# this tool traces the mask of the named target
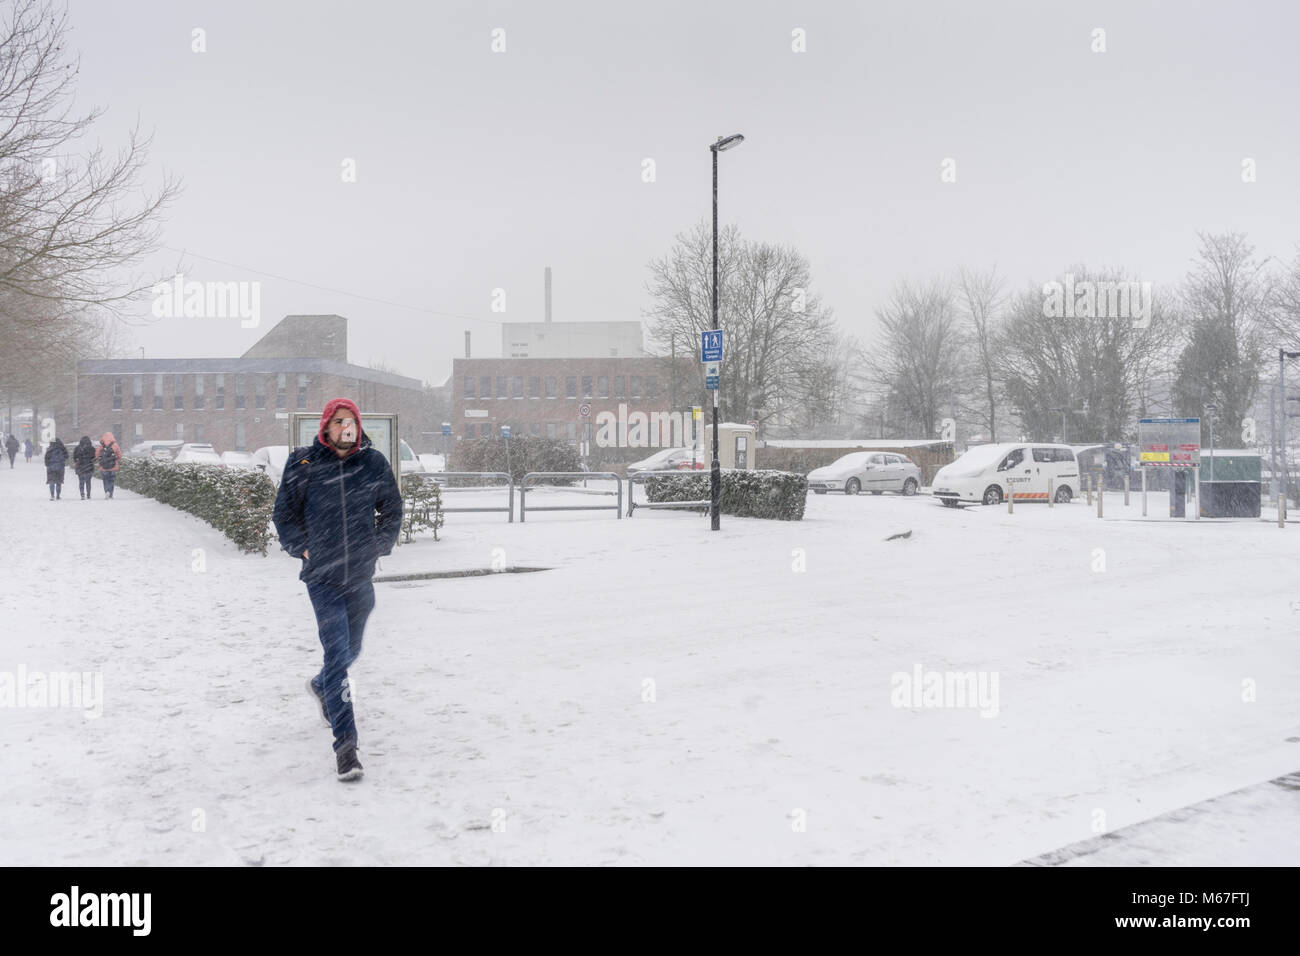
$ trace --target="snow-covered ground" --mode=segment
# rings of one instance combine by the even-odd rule
[[[102,716],[32,706],[0,710],[0,864],[1011,864],[1296,770],[1300,766],[1299,523],[1282,531],[1267,521],[1172,521],[1157,494],[1146,522],[1112,496],[1102,521],[1086,506],[946,509],[930,498],[811,496],[803,522],[725,518],[718,534],[693,513],[534,513],[510,525],[503,514],[449,514],[441,541],[421,540],[383,560],[381,574],[509,566],[546,566],[545,572],[382,583],[354,675],[364,780],[337,783],[329,736],[302,684],[321,664],[314,618],[294,560],[276,549],[268,557],[244,555],[199,520],[126,491],[82,503],[71,479],[60,502],[48,502],[38,463],[0,468],[0,544],[6,585],[0,604],[0,671],[102,673]],[[973,671],[991,694],[980,706],[899,706],[896,674]],[[1173,826],[1157,863],[1218,860],[1203,834]],[[1265,822],[1275,856],[1300,860],[1300,828],[1292,805]]]

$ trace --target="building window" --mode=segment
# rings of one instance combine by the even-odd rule
[[[235,410],[242,410],[246,408],[246,399],[244,389],[243,377],[239,375],[234,375],[235,405]]]
[[[266,409],[266,384],[264,376],[255,376],[255,409]]]
[[[480,426],[480,437],[489,438],[493,437],[494,427],[491,423],[482,423]]]
[[[125,437],[125,434],[122,423],[115,423],[113,426],[113,435],[119,439],[119,446],[121,442],[121,439]],[[142,427],[138,422],[136,428],[138,429]]]
[[[225,406],[225,395],[224,374],[217,374],[215,378],[215,388],[214,407],[219,410],[224,410]]]
[[[193,425],[194,442],[203,442],[202,431],[202,425],[197,423]]]
[[[641,376],[634,375],[629,377],[630,382],[629,389],[629,398],[633,399],[637,399],[641,398]]]
[[[279,373],[276,378],[276,409],[286,409],[286,377],[285,373]]]
[[[475,438],[475,423],[467,423],[465,426],[465,439],[471,439]]]
[[[512,376],[511,384],[512,386],[512,396],[517,399],[521,399],[524,397],[523,386],[523,376]]]
[[[179,375],[173,375],[174,385],[174,410],[184,410],[183,384],[183,376]]]
[[[491,386],[492,382],[491,376],[480,376],[478,382],[479,394],[479,398],[486,399],[492,396]]]
[[[307,406],[307,396],[308,376],[305,374],[298,374],[297,402],[297,408],[300,410],[305,410]]]
[[[240,451],[245,451],[245,444],[246,440],[245,423],[241,421],[235,423],[235,450]]]
[[[195,376],[194,406],[196,410],[202,410],[205,406],[204,383],[204,376],[200,374]]]
[[[142,375],[133,375],[133,410],[142,410]]]
[[[143,439],[143,424],[140,422],[136,422],[134,426],[134,436],[137,442],[142,441]]]
[[[557,396],[557,380],[555,376],[547,376],[545,380],[546,396],[549,399],[555,399]]]
[[[184,427],[182,423],[176,423],[174,427],[174,436],[175,440],[184,441]]]
[[[474,376],[465,376],[464,381],[464,398],[475,398],[475,383],[476,381]]]
[[[582,376],[582,394],[584,398],[588,398],[593,397],[593,376]]]
[[[155,386],[153,400],[153,408],[156,410],[162,410],[163,404],[163,374],[155,374]]]
[[[553,422],[546,423],[546,437],[553,440],[557,438],[557,425]]]
[[[622,375],[614,376],[614,398],[622,399],[626,397],[626,378]]]
[[[112,408],[119,411],[122,407],[122,382],[120,377],[113,380],[113,401]]]
[[[540,423],[529,423],[529,432],[532,437],[541,437],[541,427]]]
[[[566,437],[568,441],[572,442],[576,441],[576,423],[572,422],[568,422],[566,425]]]
[[[537,399],[541,397],[541,378],[538,376],[529,376],[528,389],[529,398],[533,399]]]
[[[566,376],[566,398],[577,398],[577,376]]]
[[[599,398],[609,398],[609,376],[598,376],[597,381],[597,393]]]
[[[496,376],[496,399],[504,399],[508,398],[507,376]]]
[[[648,399],[658,399],[658,381],[657,376],[646,376],[646,393],[645,397]]]

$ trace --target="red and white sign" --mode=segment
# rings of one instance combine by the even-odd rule
[[[588,403],[584,403],[580,405],[579,411],[580,417],[585,418],[590,416],[591,412],[591,405]]]

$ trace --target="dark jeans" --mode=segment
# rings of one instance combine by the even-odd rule
[[[103,481],[104,493],[111,496],[113,492],[114,488],[116,473],[115,471],[105,471],[100,473]]]
[[[11,466],[11,470],[13,467],[16,453],[10,451],[8,454]]]
[[[78,472],[79,493],[87,497],[90,495],[92,484],[93,474],[87,474],[83,475]]]
[[[360,654],[365,623],[375,604],[374,586],[368,581],[360,586],[344,588],[322,583],[308,581],[307,588],[316,615],[320,640],[324,651],[324,663],[321,672],[311,681],[316,689],[324,692],[326,708],[334,735],[334,748],[336,752],[348,741],[357,741],[351,694],[345,694],[348,669]]]

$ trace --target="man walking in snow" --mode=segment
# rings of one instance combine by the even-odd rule
[[[14,435],[10,434],[7,438],[5,444],[5,450],[9,457],[11,469],[13,468],[15,458],[20,446]]]
[[[401,530],[402,502],[399,487],[390,465],[362,430],[359,408],[347,398],[328,401],[313,445],[294,449],[285,466],[272,515],[283,550],[303,561],[299,577],[305,583],[314,609],[324,656],[322,671],[308,683],[333,731],[338,780],[355,780],[363,774],[357,754],[357,735],[347,671],[360,653],[363,629],[376,601],[371,579],[378,557],[390,554]]]

